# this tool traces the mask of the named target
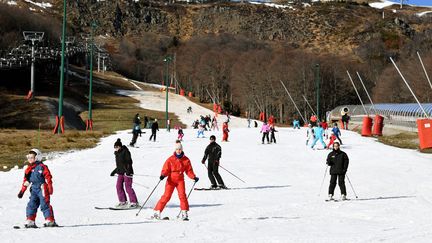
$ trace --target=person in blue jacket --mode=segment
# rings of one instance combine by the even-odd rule
[[[342,144],[342,142],[340,138],[341,134],[340,129],[338,127],[337,123],[334,123],[332,130],[333,134],[335,135],[338,140],[340,144],[341,146]]]
[[[321,126],[322,125],[318,123],[318,126],[313,128],[314,133],[315,137],[315,138],[312,144],[311,143],[311,148],[314,148],[315,145],[318,140],[320,141],[323,146],[324,149],[328,148],[327,147],[323,140],[324,130]]]

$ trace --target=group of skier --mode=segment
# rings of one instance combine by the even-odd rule
[[[36,213],[39,205],[45,218],[45,227],[57,227],[54,217],[53,209],[50,203],[50,197],[53,193],[52,177],[48,168],[42,161],[42,153],[37,149],[32,149],[27,156],[29,164],[24,173],[24,178],[21,189],[18,194],[18,198],[22,198],[26,190],[30,186],[30,199],[26,211],[27,220],[24,226],[30,228],[37,227],[35,223]],[[170,199],[174,190],[177,190],[180,201],[181,219],[188,220],[189,205],[185,189],[184,173],[196,183],[199,179],[194,172],[190,160],[183,151],[182,139],[184,134],[181,127],[178,127],[178,139],[175,144],[174,152],[165,162],[162,168],[159,179],[161,181],[167,178],[164,193],[154,208],[153,218],[161,220],[161,213]],[[332,200],[337,181],[341,191],[341,200],[346,200],[345,176],[348,168],[349,160],[347,154],[340,150],[341,141],[339,137],[341,134],[336,122],[333,126],[330,137],[330,141],[327,146],[322,139],[326,135],[327,125],[324,121],[314,127],[310,123],[307,132],[307,145],[313,137],[312,149],[319,139],[323,147],[329,149],[332,144],[334,149],[327,156],[326,163],[330,168],[330,183],[328,191],[329,196],[328,200]],[[116,166],[109,176],[117,176],[116,190],[119,202],[114,208],[118,209],[124,209],[139,208],[138,200],[132,185],[134,172],[132,157],[128,148],[118,138],[114,145],[114,151]],[[209,179],[211,184],[210,189],[228,189],[219,173],[220,160],[222,155],[222,147],[216,143],[216,136],[211,135],[209,144],[206,148],[201,163],[206,165]],[[270,124],[264,122],[259,132],[263,133],[262,144],[266,138],[268,143],[276,143],[274,123]],[[142,134],[140,116],[136,113],[133,123],[133,136],[130,144],[133,148],[138,136]],[[158,128],[157,118],[152,124],[152,134],[149,139],[155,141]],[[223,122],[223,136],[222,141],[228,141],[228,122]],[[269,141],[269,134],[272,135]]]

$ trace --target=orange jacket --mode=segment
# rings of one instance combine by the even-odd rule
[[[184,176],[183,173],[186,173],[189,178],[193,179],[196,177],[193,171],[189,158],[183,154],[182,158],[178,158],[177,159],[175,151],[174,154],[167,159],[163,166],[161,174],[165,176],[168,176],[168,180],[175,181],[184,180]]]

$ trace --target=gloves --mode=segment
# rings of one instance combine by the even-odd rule
[[[205,164],[205,160],[204,159],[200,162],[203,164]]]
[[[166,177],[164,175],[160,175],[159,179],[162,180]]]
[[[219,160],[216,160],[215,163],[215,165],[219,165]]]
[[[24,192],[20,191],[18,194],[18,198],[21,199],[23,196]]]
[[[194,177],[194,181],[197,182],[199,181],[199,178],[198,177]]]
[[[115,169],[111,172],[110,176],[114,176],[116,173],[116,169]]]
[[[53,189],[52,184],[47,184],[47,188],[48,188],[49,195],[52,195],[53,193]]]

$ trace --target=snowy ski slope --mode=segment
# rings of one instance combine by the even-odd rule
[[[113,145],[118,136],[125,143],[129,143],[131,136],[127,130],[103,139],[96,148],[66,153],[46,162],[53,174],[54,188],[52,203],[57,221],[63,228],[12,229],[12,226],[24,223],[28,191],[21,200],[17,198],[23,175],[23,169],[0,173],[0,242],[217,242],[429,242],[432,237],[432,155],[410,150],[395,148],[378,143],[372,138],[364,138],[355,133],[342,131],[343,149],[350,157],[349,176],[359,199],[343,202],[325,202],[329,178],[327,174],[320,197],[319,190],[325,169],[326,150],[312,150],[305,146],[305,130],[280,129],[276,137],[279,143],[262,145],[258,128],[246,128],[246,120],[235,119],[230,135],[230,142],[220,143],[223,149],[221,165],[243,179],[246,185],[221,169],[221,174],[230,190],[218,191],[193,191],[190,198],[190,222],[176,221],[149,221],[153,207],[163,192],[165,180],[161,183],[137,218],[135,210],[123,211],[94,210],[95,206],[108,207],[117,203],[115,184],[116,178],[108,176],[114,167]],[[148,141],[149,132],[138,138],[137,148],[131,148],[135,171],[134,186],[140,203],[144,201],[157,182],[163,162],[173,151],[176,132],[167,133],[162,128],[156,143]],[[195,130],[185,128],[184,147],[186,155],[191,159],[195,172],[201,178],[196,187],[208,187],[209,182],[205,168],[200,162],[210,134],[206,133],[206,138],[196,138]],[[170,108],[190,125],[185,107],[192,105],[195,116],[200,108],[180,97],[171,99]],[[142,99],[142,107],[159,109],[164,97],[152,92],[134,92],[134,97]],[[175,191],[163,214],[173,219],[179,213],[179,202]],[[40,227],[44,221],[40,211],[36,222]],[[347,180],[348,198],[355,199]],[[187,191],[192,186],[192,180],[186,179]],[[222,132],[214,132],[219,142]],[[336,198],[340,190],[336,187]]]

